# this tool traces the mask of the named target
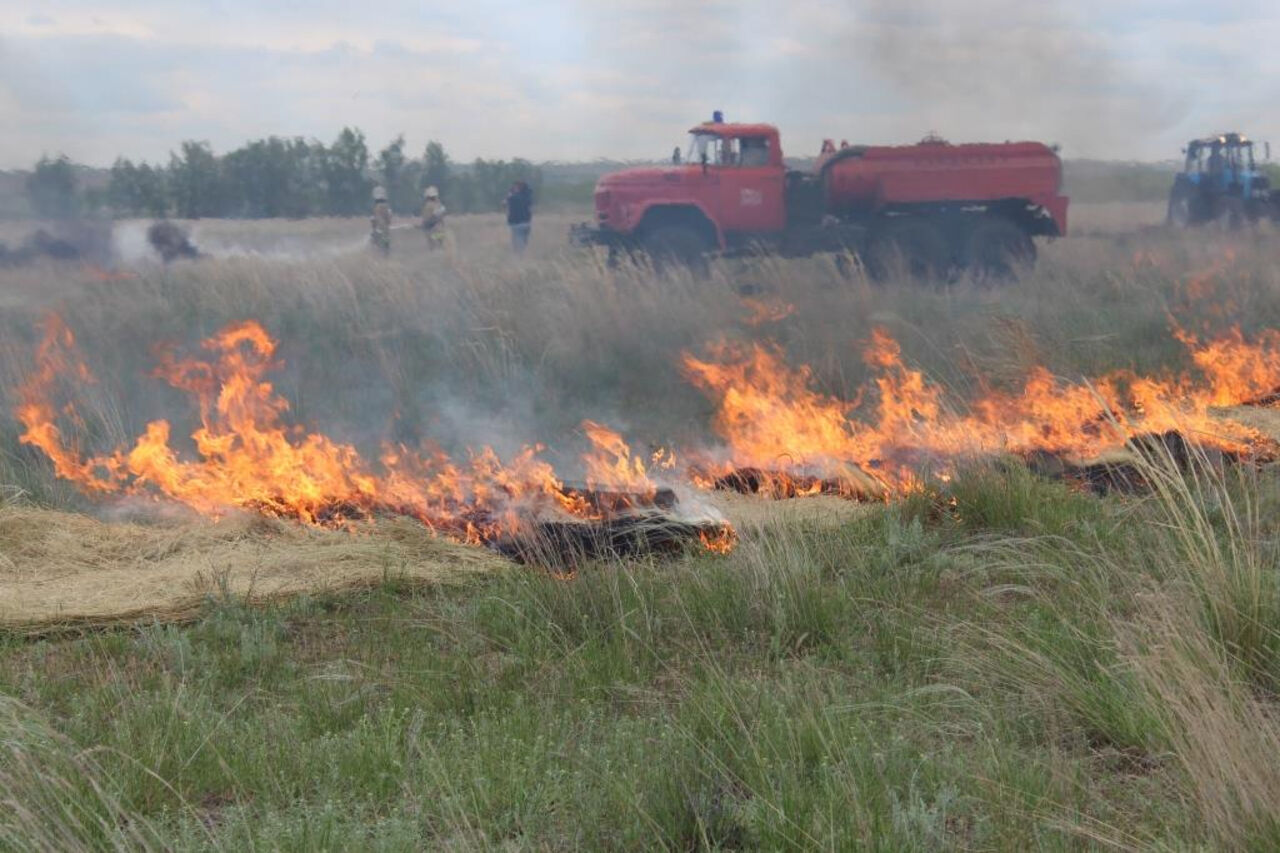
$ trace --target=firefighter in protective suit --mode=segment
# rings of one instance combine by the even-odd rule
[[[376,186],[372,194],[374,203],[371,219],[371,244],[385,255],[389,254],[392,216],[387,199],[386,190],[380,186]]]
[[[424,204],[421,214],[421,226],[425,233],[429,251],[443,248],[445,240],[445,224],[446,209],[440,199],[438,189],[432,185],[424,190]]]

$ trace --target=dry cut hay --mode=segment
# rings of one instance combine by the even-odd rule
[[[0,628],[34,632],[153,619],[172,621],[194,617],[207,599],[229,596],[255,604],[309,592],[338,591],[377,583],[388,577],[420,582],[452,582],[513,567],[513,562],[488,550],[445,541],[412,519],[386,519],[348,531],[313,528],[245,513],[218,521],[106,522],[85,515],[37,508],[18,503],[0,504]],[[710,510],[717,511],[748,536],[768,527],[798,522],[838,526],[867,511],[867,506],[832,497],[774,500],[754,496],[719,493],[703,496]]]
[[[1232,407],[1221,411],[1221,416],[1256,430],[1280,444],[1280,407],[1272,405],[1248,405]]]
[[[721,512],[741,534],[748,535],[768,527],[801,524],[824,528],[839,527],[872,511],[875,504],[852,501],[831,495],[820,495],[778,500],[765,496],[726,491],[716,491],[707,494],[705,500]]]
[[[316,529],[244,514],[217,522],[108,523],[82,515],[18,505],[0,505],[0,626],[22,630],[42,630],[64,625],[108,623],[156,618],[168,620],[192,617],[209,597],[229,595],[256,603],[306,592],[329,591],[374,584],[388,577],[425,582],[449,582],[509,567],[511,563],[497,554],[440,539],[412,520],[388,520],[350,531]]]

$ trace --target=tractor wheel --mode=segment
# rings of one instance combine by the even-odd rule
[[[687,227],[669,225],[657,227],[645,234],[641,240],[641,246],[649,258],[654,270],[660,274],[682,267],[689,269],[697,276],[706,276],[710,270],[707,255],[708,247],[705,241],[699,234]]]
[[[923,283],[941,283],[946,281],[951,267],[951,253],[946,239],[939,228],[925,219],[906,218],[890,220],[872,236],[867,250],[866,267],[872,280],[882,282],[901,276]]]
[[[974,280],[983,284],[1001,284],[1016,280],[1020,273],[1034,265],[1037,255],[1036,247],[1030,236],[1011,221],[999,218],[991,218],[976,224],[968,236],[965,251],[966,266]]]
[[[1231,232],[1241,230],[1248,220],[1243,200],[1237,197],[1225,197],[1220,202],[1215,220],[1218,226],[1222,231]]]
[[[1191,184],[1179,182],[1174,187],[1171,192],[1166,221],[1169,226],[1183,228],[1198,226],[1212,221],[1215,217],[1214,203],[1204,195],[1199,188]]]
[[[1191,226],[1195,222],[1194,199],[1192,193],[1181,187],[1175,187],[1170,196],[1167,213],[1167,224],[1172,227],[1183,228]]]

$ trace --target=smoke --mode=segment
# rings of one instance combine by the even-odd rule
[[[0,266],[7,267],[25,266],[41,258],[47,258],[55,260],[77,260],[80,256],[79,250],[70,242],[54,237],[46,231],[41,229],[28,236],[18,248],[10,250],[5,244],[0,243]]]
[[[114,256],[121,262],[133,265],[161,259],[167,262],[187,258],[243,259],[248,258],[279,262],[298,262],[321,259],[330,259],[367,250],[368,240],[364,234],[339,242],[320,242],[308,236],[277,236],[269,229],[249,237],[231,237],[197,223],[186,225],[163,220],[156,222],[133,221],[117,223],[113,237]]]
[[[247,258],[285,262],[294,262],[323,259],[330,259],[363,251],[368,248],[368,237],[363,232],[357,237],[335,243],[318,243],[315,239],[302,236],[294,237],[274,237],[265,243],[260,239],[251,242],[222,235],[194,225],[191,230],[191,239],[199,248],[200,254],[220,259]]]
[[[0,242],[0,267],[24,267],[39,260],[66,261],[81,261],[98,264],[107,264],[113,260],[111,227],[109,223],[75,220],[57,224],[52,230],[39,229],[27,236],[20,245],[12,249]]]
[[[854,22],[836,37],[867,71],[905,99],[910,121],[952,137],[961,134],[967,139],[1035,138],[1064,144],[1068,154],[1093,156],[1117,149],[1132,150],[1134,135],[1152,136],[1174,126],[1189,114],[1188,97],[1152,72],[1124,46],[1133,44],[1114,31],[1087,25],[1076,6],[1055,2],[1025,3],[1012,0],[967,0],[963,3],[939,3],[922,0],[853,0]]]
[[[130,221],[117,223],[112,236],[115,255],[123,263],[132,265],[154,257],[152,250],[147,241],[146,234],[147,225],[142,222]]]
[[[167,219],[153,223],[147,230],[147,241],[165,263],[181,259],[195,259],[201,254],[192,243],[187,232]]]
[[[193,259],[201,256],[202,252],[191,240],[187,230],[169,220],[160,220],[149,224],[138,221],[118,223],[112,235],[112,244],[116,258],[124,263],[132,265],[153,261],[158,258],[166,263],[181,259]]]

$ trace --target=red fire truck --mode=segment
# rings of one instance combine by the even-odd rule
[[[919,278],[946,279],[965,269],[984,277],[1007,277],[1036,260],[1035,236],[1056,237],[1066,234],[1068,199],[1061,194],[1062,170],[1056,151],[1039,142],[952,144],[933,136],[910,146],[838,146],[827,140],[810,170],[793,170],[785,166],[778,128],[767,124],[738,124],[713,121],[692,128],[688,152],[676,151],[669,166],[625,169],[600,178],[594,194],[596,223],[575,226],[572,236],[577,243],[608,246],[613,259],[621,253],[644,253],[657,265],[672,261],[701,266],[709,256],[766,253],[795,257],[824,251],[859,257],[871,274],[882,277],[897,267]]]

